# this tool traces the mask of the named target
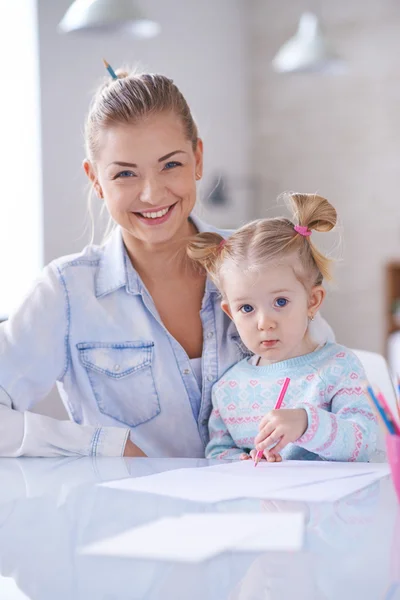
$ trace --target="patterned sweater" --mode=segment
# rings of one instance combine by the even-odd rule
[[[236,364],[213,386],[213,408],[209,423],[210,440],[206,449],[207,458],[238,459],[242,453],[254,448],[254,439],[258,432],[258,426],[263,416],[273,409],[285,377],[291,380],[281,409],[305,408],[308,418],[308,426],[304,434],[294,443],[289,444],[281,451],[282,459],[354,461],[367,461],[375,449],[377,436],[377,420],[364,391],[367,384],[365,372],[358,358],[348,349],[335,343],[327,343],[312,353],[265,366],[257,366],[247,358]]]

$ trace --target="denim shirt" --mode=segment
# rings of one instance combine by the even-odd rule
[[[149,456],[203,457],[208,438],[208,421],[211,410],[211,390],[214,383],[234,364],[249,354],[239,337],[234,325],[221,309],[219,293],[213,283],[207,278],[200,314],[203,328],[202,386],[197,380],[186,352],[163,325],[153,301],[127,255],[120,229],[116,228],[105,246],[89,245],[79,254],[57,259],[48,265],[16,313],[0,326],[0,456],[42,456],[75,455],[122,456],[128,435]],[[51,390],[55,381],[71,421],[60,421],[30,412],[31,408]],[[317,337],[323,340],[333,337],[328,325],[320,318],[316,325]],[[217,231],[226,238],[229,232],[216,229],[192,217],[198,231]]]

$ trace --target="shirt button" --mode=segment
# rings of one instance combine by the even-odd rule
[[[211,331],[207,334],[207,338],[210,339],[213,337],[214,333]]]
[[[213,382],[214,378],[212,375],[208,375],[207,378],[207,380],[211,382],[212,380]]]
[[[115,366],[114,364],[114,369],[115,371],[119,371],[120,369],[120,365],[116,364]]]
[[[186,375],[190,374],[190,369],[187,368],[183,370],[183,374]]]

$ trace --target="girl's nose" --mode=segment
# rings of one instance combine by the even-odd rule
[[[266,314],[262,314],[259,319],[258,322],[258,329],[261,331],[274,330],[276,327],[276,323],[275,319],[270,316]]]

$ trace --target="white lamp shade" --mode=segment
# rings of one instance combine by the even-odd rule
[[[59,30],[64,33],[68,33],[83,30],[98,30],[102,31],[122,29],[128,30],[137,37],[146,38],[153,37],[159,33],[160,28],[157,22],[144,18],[135,6],[132,0],[75,0],[71,5],[65,14],[59,25]]]
[[[280,49],[274,58],[272,62],[274,70],[279,73],[317,71],[331,69],[334,63],[337,67],[340,62],[331,50],[320,29],[317,17],[312,13],[304,13],[300,19],[298,29],[295,35],[286,42]]]

